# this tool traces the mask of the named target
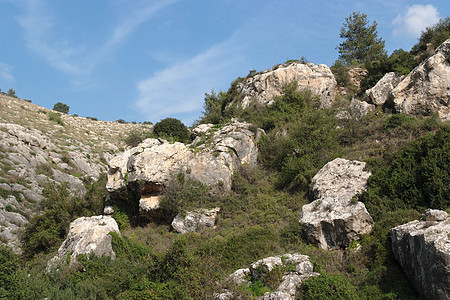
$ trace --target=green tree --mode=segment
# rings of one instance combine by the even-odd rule
[[[58,102],[54,105],[53,110],[63,113],[68,114],[66,113],[70,113],[69,112],[70,107],[67,105],[63,103],[59,102]]]
[[[189,141],[190,137],[190,132],[184,124],[180,120],[173,118],[165,118],[159,122],[154,125],[153,131],[155,135],[159,137],[172,139],[176,141],[185,143]]]
[[[362,14],[359,12],[353,12],[350,16],[346,18],[346,21],[340,31],[340,38],[345,39],[337,48],[339,51],[339,59],[343,61],[347,65],[355,63],[364,63],[376,60],[386,56],[385,43],[382,39],[378,37],[377,24],[375,21],[370,25],[366,14]]]
[[[17,98],[17,96],[14,89],[10,88],[8,91],[7,95],[8,93],[8,97],[9,96],[16,98]]]
[[[412,47],[411,52],[414,55],[419,55],[421,61],[425,59],[432,54],[433,50],[435,49],[450,37],[450,17],[446,17],[445,19],[440,19],[439,22],[432,26],[428,27],[422,32],[420,37],[418,43]],[[430,54],[428,50],[432,50]]]

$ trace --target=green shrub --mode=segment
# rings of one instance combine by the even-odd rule
[[[151,136],[150,132],[147,132],[141,129],[132,129],[124,139],[124,141],[127,145],[131,147],[135,147],[139,144],[145,139],[150,137]]]
[[[50,122],[51,121],[53,121],[62,126],[64,126],[64,123],[61,118],[61,114],[57,113],[49,112],[48,114]]]
[[[16,93],[14,89],[10,88],[7,93],[7,95],[12,97],[17,98],[17,97]]]
[[[450,164],[450,126],[444,127],[435,134],[431,134],[418,140],[413,142],[403,149],[392,155],[388,162],[375,164],[373,165],[374,171],[368,182],[369,190],[365,193],[363,193],[362,198],[372,215],[379,215],[380,212],[411,208],[420,210],[426,208],[445,209],[449,207],[450,203],[450,171],[448,167]]]
[[[301,284],[297,298],[297,299],[314,300],[325,300],[330,299],[334,300],[339,299],[345,300],[352,299],[358,299],[355,288],[351,284],[345,277],[341,276],[335,276],[321,275],[319,276],[313,277],[307,280]]]
[[[17,282],[16,273],[20,268],[18,256],[12,252],[12,250],[6,246],[0,244],[0,299],[9,299],[13,298],[16,292],[17,286]]]
[[[54,104],[53,110],[56,111],[66,114],[70,113],[69,112],[70,107],[68,105],[61,102],[56,102],[58,103]]]
[[[155,124],[153,129],[153,133],[158,137],[164,138],[178,142],[189,143],[191,134],[187,127],[179,120],[174,118],[166,118]]]

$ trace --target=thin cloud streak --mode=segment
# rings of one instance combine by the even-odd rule
[[[129,36],[141,25],[146,22],[158,11],[178,1],[179,0],[171,0],[159,1],[150,5],[141,6],[127,14],[125,19],[118,23],[105,43],[88,51],[86,45],[69,46],[69,42],[64,42],[53,37],[57,26],[49,12],[48,6],[48,2],[44,0],[26,0],[22,6],[24,10],[23,14],[16,18],[19,24],[24,31],[24,36],[28,49],[36,53],[47,61],[53,68],[75,77],[84,77],[89,74],[99,65],[107,61],[117,48],[121,46],[128,36]],[[83,80],[76,80],[73,82],[80,82]]]
[[[439,20],[439,14],[437,8],[432,5],[412,5],[407,10],[406,14],[400,14],[396,17],[392,23],[398,27],[393,31],[393,36],[400,36],[405,35],[411,37],[419,37],[422,31],[427,27],[435,23]]]
[[[186,61],[176,64],[156,73],[149,78],[139,81],[137,85],[138,93],[138,98],[136,102],[137,109],[141,111],[149,120],[158,120],[164,117],[197,112],[201,109],[206,89],[223,84],[227,76],[243,62],[243,57],[239,54],[244,46],[243,43],[239,43],[239,39],[237,33],[223,42],[215,45],[211,47],[207,50]],[[193,119],[183,119],[182,121],[186,123],[191,123]]]
[[[10,82],[14,80],[15,79],[13,75],[12,74],[13,67],[5,63],[1,62],[0,63],[0,78],[1,78],[6,81]]]

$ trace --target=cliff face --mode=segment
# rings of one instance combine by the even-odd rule
[[[19,252],[20,248],[18,237],[21,230],[27,223],[30,217],[39,212],[40,206],[43,199],[42,192],[44,187],[48,182],[58,184],[66,183],[73,194],[83,195],[85,191],[84,182],[95,180],[107,170],[107,162],[116,153],[122,150],[124,145],[121,139],[130,131],[144,125],[132,124],[120,124],[116,122],[99,121],[58,113],[20,99],[7,96],[1,92],[0,97],[0,241]]]

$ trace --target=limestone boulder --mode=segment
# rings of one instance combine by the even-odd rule
[[[113,198],[124,199],[127,188],[131,188],[139,198],[160,195],[164,193],[165,188],[170,180],[180,172],[185,174],[187,178],[199,181],[208,186],[221,186],[226,190],[231,189],[231,178],[234,171],[241,164],[256,165],[258,150],[256,144],[259,132],[251,124],[234,121],[221,128],[215,128],[211,125],[197,131],[197,136],[191,144],[187,145],[180,143],[170,143],[161,139],[147,139],[136,147],[129,149],[113,158],[110,162],[110,167],[108,173],[107,189]]]
[[[354,160],[353,161],[341,158],[337,158],[325,164],[312,179],[311,190],[314,199],[329,198],[341,198],[350,200],[353,196],[366,190],[367,188],[367,181],[371,174],[370,172],[364,170],[366,163]]]
[[[395,257],[405,272],[407,277],[414,285],[416,289],[428,299],[450,299],[450,293],[450,219],[447,213],[443,211],[428,209],[421,220],[417,220],[395,227],[390,230],[390,235],[392,243],[392,249]]]
[[[384,75],[376,84],[375,86],[367,90],[366,89],[364,100],[369,103],[373,104],[377,106],[381,106],[388,100],[390,92],[401,82],[404,76],[399,74],[395,72],[389,72]]]
[[[322,107],[329,107],[335,98],[336,81],[330,69],[324,64],[317,65],[312,63],[306,63],[294,62],[281,65],[247,78],[242,82],[238,84],[237,88],[242,95],[241,107],[245,108],[249,106],[252,100],[256,100],[258,104],[264,106],[272,104],[276,96],[280,96],[283,92],[283,89],[286,84],[293,82],[297,82],[299,90],[309,90],[315,95],[319,95]]]
[[[82,217],[75,220],[71,223],[68,235],[66,239],[60,247],[55,257],[50,260],[48,264],[48,269],[56,265],[60,262],[65,261],[68,255],[70,255],[70,264],[72,264],[76,261],[76,257],[81,254],[87,254],[85,255],[95,254],[96,256],[100,256],[104,255],[109,256],[113,259],[115,258],[115,254],[110,243],[112,238],[109,234],[110,232],[114,232],[120,235],[120,231],[116,222],[112,217],[106,216],[94,216],[92,217]]]
[[[296,289],[301,283],[310,277],[321,275],[313,271],[313,265],[310,261],[308,256],[297,253],[293,254],[287,254],[264,258],[251,264],[248,268],[238,270],[231,274],[227,279],[227,281],[237,285],[248,285],[252,282],[260,280],[263,272],[271,272],[277,265],[283,272],[282,281],[278,287],[272,292],[267,292],[261,299],[269,300],[272,299],[278,299],[291,300],[295,299]],[[227,291],[224,291],[223,293],[215,295],[215,299],[233,299],[234,295]]]
[[[353,241],[358,239],[361,234],[370,233],[373,226],[373,220],[362,202],[356,201],[352,202],[351,200],[343,198],[322,198],[303,206],[300,221],[302,225],[303,232],[308,241],[313,244],[322,249],[330,249],[345,248]]]
[[[376,109],[375,105],[367,103],[368,102],[361,101],[355,98],[352,98],[349,108],[349,113],[350,111],[351,118],[357,119],[361,119],[364,116],[368,114]]]
[[[337,158],[324,166],[312,179],[311,191],[314,201],[302,207],[300,222],[302,225],[304,235],[310,242],[320,248],[325,249],[345,248],[353,241],[358,239],[361,234],[368,233],[372,230],[373,224],[373,219],[367,211],[363,203],[351,198],[367,189],[367,181],[371,173],[364,170],[365,164],[364,162],[345,160],[347,159]]]
[[[188,211],[183,215],[179,214],[175,217],[171,224],[175,231],[182,234],[192,232],[197,232],[207,228],[211,228],[214,227],[217,215],[221,208],[215,208],[210,210],[204,209],[200,209],[196,211],[192,212]]]
[[[450,119],[450,40],[449,39],[436,49],[436,53],[427,59],[407,75],[391,92],[389,96],[389,105],[398,113],[403,113],[415,116],[427,116],[433,113],[437,112],[441,120],[446,121]]]

